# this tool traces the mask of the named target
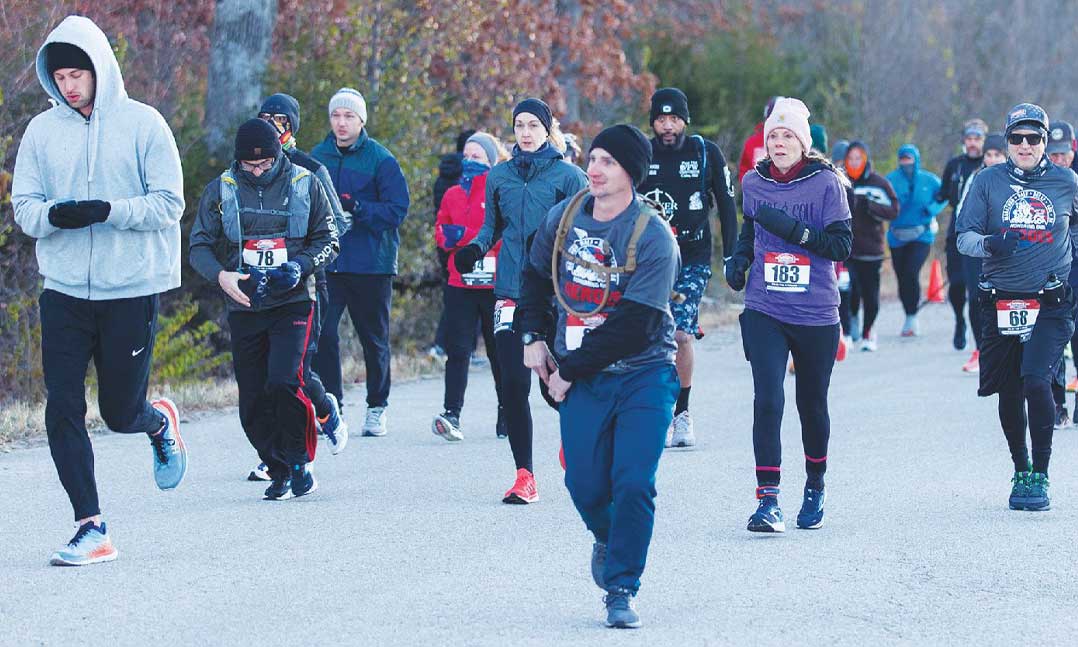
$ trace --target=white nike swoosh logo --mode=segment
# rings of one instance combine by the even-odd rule
[[[145,347],[143,347],[137,350],[133,351],[132,350],[131,356],[133,357],[138,356],[144,349],[145,351]]]

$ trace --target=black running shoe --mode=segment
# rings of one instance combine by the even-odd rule
[[[1071,420],[1067,408],[1062,405],[1056,405],[1056,413],[1054,427],[1055,430],[1059,430],[1070,426]]]
[[[1029,498],[1029,483],[1030,471],[1024,471],[1022,472],[1015,472],[1012,478],[1012,489],[1009,498],[1009,507],[1013,510],[1024,510]]]
[[[291,474],[291,491],[293,496],[300,497],[308,494],[316,490],[318,486],[312,472],[307,464],[292,465]]]
[[[966,334],[967,328],[964,320],[961,320],[956,323],[954,332],[953,343],[955,349],[960,351],[965,349],[967,344]]]
[[[591,560],[591,572],[593,580],[598,587],[605,590],[605,582],[604,575],[607,547],[606,543],[594,542]]]
[[[289,499],[293,496],[291,489],[292,484],[291,479],[287,476],[282,476],[277,478],[273,478],[271,484],[266,490],[264,494],[264,500],[276,501]]]

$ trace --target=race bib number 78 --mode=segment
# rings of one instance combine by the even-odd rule
[[[265,269],[279,266],[288,261],[288,254],[284,238],[275,238],[273,239],[265,239],[245,240],[243,246],[243,263],[246,265]]]

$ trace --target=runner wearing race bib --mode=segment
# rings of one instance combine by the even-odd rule
[[[727,280],[735,290],[746,289],[745,309],[740,319],[745,354],[752,367],[754,386],[753,436],[756,464],[758,510],[749,518],[748,529],[754,532],[785,532],[785,522],[778,504],[781,457],[780,429],[784,402],[783,382],[787,359],[792,355],[796,367],[797,399],[806,462],[807,480],[797,524],[799,528],[820,528],[824,513],[824,478],[830,429],[827,395],[840,335],[838,307],[840,302],[834,263],[848,258],[853,240],[846,191],[848,185],[827,160],[810,151],[809,111],[799,99],[780,98],[765,125],[768,157],[745,176],[743,186],[745,220],[734,255],[725,268]]]
[[[498,398],[498,422],[496,430],[499,437],[504,437],[505,422],[503,413],[501,369],[497,360],[495,332],[496,300],[494,293],[498,253],[502,245],[500,239],[466,272],[459,271],[454,263],[457,251],[470,243],[481,228],[485,217],[486,182],[490,168],[508,156],[500,142],[488,133],[478,132],[471,135],[464,146],[461,182],[447,190],[440,204],[435,223],[435,240],[438,247],[448,253],[447,263],[449,278],[445,291],[445,325],[444,346],[447,356],[445,371],[444,412],[433,419],[432,432],[450,441],[458,441],[464,438],[460,423],[471,357],[476,345],[476,328],[481,328]]]
[[[1078,227],[1074,206],[1078,203],[1078,179],[1071,170],[1054,165],[1044,153],[1049,126],[1047,114],[1038,105],[1022,103],[1009,110],[1006,131],[1008,162],[980,170],[973,178],[960,206],[957,227],[959,251],[965,255],[983,259],[978,295],[982,329],[980,355],[980,396],[998,395],[998,413],[1014,466],[1009,507],[1016,510],[1047,510],[1050,506],[1048,473],[1056,411],[1051,386],[1061,362],[1063,349],[1073,334],[1074,293],[1068,282]],[[1032,457],[1026,444],[1027,415]]]
[[[255,118],[241,125],[235,138],[235,162],[204,189],[190,237],[190,263],[206,280],[218,283],[226,297],[234,371],[239,393],[239,416],[242,427],[272,480],[263,497],[268,500],[280,500],[312,493],[318,486],[308,464],[314,459],[317,437],[315,410],[305,388],[310,365],[309,346],[315,330],[315,272],[333,260],[338,249],[337,228],[325,189],[310,171],[293,163],[283,152],[276,130],[264,120]]]
[[[643,181],[651,156],[651,144],[638,129],[624,124],[605,129],[593,141],[587,170],[592,187],[553,208],[537,232],[525,271],[516,323],[525,338],[524,362],[549,386],[551,396],[561,404],[559,416],[566,471],[565,482],[577,510],[594,539],[591,571],[595,583],[605,590],[608,627],[637,627],[641,622],[631,603],[639,588],[654,525],[655,476],[679,387],[675,365],[674,321],[668,304],[678,271],[680,253],[668,225],[633,190]],[[537,332],[545,329],[550,298],[558,304],[556,334],[552,340],[538,339]]]

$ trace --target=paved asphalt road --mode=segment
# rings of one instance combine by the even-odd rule
[[[143,439],[111,435],[94,438],[101,498],[120,560],[81,569],[50,568],[47,555],[71,535],[68,505],[45,447],[0,454],[0,538],[0,643],[142,645],[576,645],[1072,644],[1078,629],[1078,457],[1078,429],[1056,433],[1051,512],[1010,512],[1006,505],[1011,467],[992,400],[975,398],[975,379],[958,371],[967,354],[950,349],[950,308],[932,305],[923,314],[923,338],[898,339],[901,312],[892,304],[882,313],[878,354],[855,354],[837,367],[831,392],[832,436],[825,528],[767,537],[746,532],[745,522],[755,506],[751,429],[751,376],[735,329],[715,331],[700,344],[693,404],[700,446],[694,451],[668,451],[660,464],[657,526],[638,604],[646,627],[633,633],[604,629],[601,597],[587,571],[591,541],[561,482],[556,418],[535,395],[536,468],[541,501],[531,506],[504,506],[499,498],[514,477],[508,444],[495,438],[491,379],[474,372],[465,412],[466,442],[452,445],[429,433],[430,417],[441,408],[440,379],[401,384],[393,392],[387,438],[353,438],[344,455],[319,454],[316,470],[321,490],[306,499],[274,503],[259,500],[263,486],[243,481],[254,460],[233,410],[187,422],[183,430],[192,456],[187,480],[172,494],[155,491],[150,472],[151,448]],[[783,507],[790,519],[797,513],[804,472],[791,379],[788,383]],[[346,418],[358,428],[362,396],[352,392]]]

